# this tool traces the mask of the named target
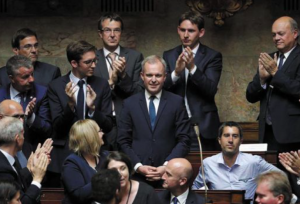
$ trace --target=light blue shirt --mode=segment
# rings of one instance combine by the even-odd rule
[[[236,160],[235,164],[231,167],[227,166],[224,161],[222,153],[220,153],[211,157],[204,159],[203,163],[204,165],[204,172],[207,185],[209,189],[216,190],[246,190],[245,199],[253,199],[257,185],[256,186],[255,178],[260,174],[270,170],[280,171],[277,167],[265,161],[262,157],[255,155],[240,152]],[[204,186],[201,173],[201,166],[199,172],[193,184],[192,189],[198,189]]]

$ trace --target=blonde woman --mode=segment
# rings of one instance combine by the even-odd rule
[[[104,143],[102,138],[104,134],[100,128],[97,123],[89,119],[84,120],[80,120],[73,124],[70,130],[69,137],[69,147],[74,153],[67,157],[63,165],[62,176],[62,180],[65,191],[65,197],[62,203],[65,204],[78,204],[82,203],[87,204],[93,202],[92,198],[91,179],[94,174],[99,170],[106,157],[108,154],[107,150],[100,153],[100,148]]]

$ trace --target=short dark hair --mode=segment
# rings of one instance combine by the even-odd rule
[[[0,203],[10,203],[10,202],[16,195],[19,190],[20,192],[20,188],[18,184],[12,181],[5,180],[1,180],[0,183]]]
[[[119,17],[121,16],[115,13],[107,13],[103,15],[102,15],[98,21],[98,30],[101,31],[102,31],[103,27],[102,29],[102,24],[106,19],[110,19],[110,21],[116,21],[121,23],[121,30],[125,29],[124,28],[124,25],[121,17]]]
[[[218,133],[218,137],[220,138],[222,136],[224,128],[228,126],[230,127],[234,127],[238,128],[239,132],[240,139],[241,138],[243,138],[243,134],[241,126],[236,122],[232,121],[226,121],[228,122],[224,122],[220,127]]]
[[[183,13],[180,18],[179,21],[179,25],[178,23],[179,27],[181,23],[186,20],[189,20],[192,24],[196,24],[199,30],[203,29],[205,24],[203,16],[198,12],[192,11],[188,11],[184,13]]]
[[[93,176],[91,180],[92,190],[92,194],[93,198],[96,202],[103,203],[110,202],[116,195],[116,190],[119,189],[120,191],[120,175],[117,170],[113,169],[102,169]]]
[[[8,59],[8,60],[6,64],[7,74],[9,76],[15,76],[18,72],[19,68],[24,67],[28,69],[32,68],[33,66],[31,61],[30,58],[27,57],[22,55],[15,55]]]
[[[103,165],[105,169],[107,169],[109,164],[112,160],[123,162],[126,164],[129,172],[130,177],[133,173],[133,168],[132,163],[128,156],[123,153],[115,151],[112,152],[108,155],[106,160]]]
[[[76,60],[74,61],[79,62],[84,54],[91,51],[96,52],[96,47],[92,45],[87,42],[82,40],[83,41],[78,41],[72,42],[67,46],[66,50],[68,61],[71,63],[72,60]]]
[[[20,41],[27,37],[34,36],[35,36],[37,40],[38,39],[36,33],[30,29],[28,28],[23,28],[19,30],[13,35],[11,43],[12,44],[12,48],[20,48]]]

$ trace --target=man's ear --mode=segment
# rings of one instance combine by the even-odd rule
[[[205,33],[205,29],[203,27],[201,30],[200,28],[199,34],[199,38],[203,37]]]
[[[73,68],[77,68],[78,67],[78,63],[74,60],[71,61],[71,65]]]
[[[140,76],[143,81],[144,81],[144,76],[143,72],[140,72]]]
[[[179,181],[180,186],[182,186],[186,184],[187,182],[187,178],[181,178]]]
[[[101,39],[103,38],[102,33],[102,31],[98,30],[98,34]]]
[[[281,193],[278,197],[277,195],[278,199],[278,204],[283,204],[284,202],[284,195],[282,194]]]
[[[12,50],[15,55],[19,55],[19,49],[17,48],[13,48]]]

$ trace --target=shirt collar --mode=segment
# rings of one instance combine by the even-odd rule
[[[15,161],[14,157],[9,154],[3,150],[1,148],[0,151],[2,152],[9,162],[12,167],[13,165],[15,162]]]
[[[194,56],[195,56],[199,48],[200,44],[199,42],[198,45],[193,49],[192,50]],[[182,51],[184,51],[184,47],[182,45]]]
[[[149,92],[145,90],[145,95],[146,99],[150,99],[151,95],[152,96]],[[160,92],[155,95],[158,100],[160,100],[162,92],[162,89]]]
[[[297,46],[294,46],[291,50],[285,53],[284,54],[286,60],[290,54],[295,48]],[[279,56],[277,56],[279,60],[279,58],[281,53],[279,51]]]
[[[72,70],[69,76],[70,80],[75,84],[77,84],[79,80],[81,80],[81,79],[80,79],[73,74]],[[87,77],[86,77],[82,79],[83,80],[84,80],[86,84],[87,82]]]
[[[223,154],[224,153],[220,153],[218,156],[217,161],[218,164],[222,164],[226,166],[227,166],[224,161]],[[241,161],[240,160],[240,156],[241,152],[239,152],[235,162],[233,166],[232,167],[236,165],[239,165],[240,166]]]
[[[188,197],[189,189],[187,189],[184,193],[178,196],[177,197],[178,200],[180,204],[186,203],[187,197]],[[171,202],[175,196],[172,194],[171,195]]]
[[[104,56],[107,57],[107,55],[111,53],[110,51],[105,48],[103,48]],[[120,46],[118,46],[116,50],[112,51],[118,55],[120,55]]]
[[[15,89],[12,85],[11,83],[10,86],[10,93],[11,99],[16,99],[14,98],[18,97],[18,95],[20,92]]]

